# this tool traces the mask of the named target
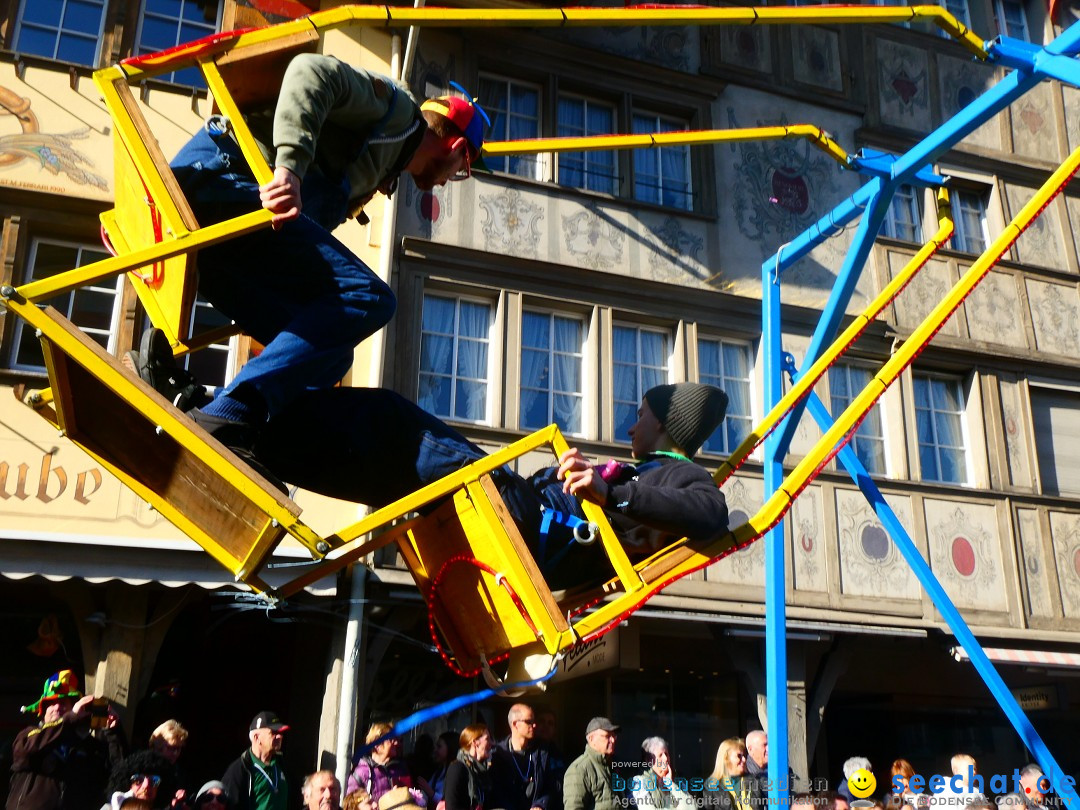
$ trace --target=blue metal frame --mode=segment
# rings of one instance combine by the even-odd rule
[[[1080,50],[1080,23],[1076,23],[1044,48],[1003,36],[986,43],[990,62],[1013,68],[1012,72],[904,154],[895,157],[868,150],[850,161],[850,167],[870,177],[859,190],[762,264],[762,329],[765,411],[775,406],[783,395],[783,371],[798,379],[793,359],[782,348],[781,278],[784,271],[865,211],[810,342],[803,365],[808,368],[835,337],[895,190],[903,184],[938,185],[944,180],[931,172],[930,165],[940,156],[1047,77],[1080,87],[1080,64],[1074,58]],[[837,457],[867,499],[993,695],[1070,810],[1080,810],[1077,794],[987,656],[852,449],[843,447]],[[786,801],[789,766],[786,637],[786,587],[784,523],[780,522],[766,534],[766,682],[770,752],[768,767],[770,805],[778,806]],[[826,431],[833,422],[821,400],[812,393],[791,411],[764,443],[764,484],[766,499],[778,489],[783,477],[782,463],[805,407]]]

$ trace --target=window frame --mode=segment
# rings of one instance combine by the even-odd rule
[[[487,297],[474,291],[464,292],[459,289],[448,289],[432,286],[420,290],[418,332],[413,333],[416,340],[416,367],[412,376],[416,391],[416,401],[420,405],[421,395],[421,380],[424,373],[422,364],[423,354],[423,318],[424,304],[429,296],[453,300],[455,305],[455,317],[453,337],[453,354],[450,375],[436,375],[444,377],[449,376],[451,383],[451,413],[447,415],[440,414],[433,409],[429,409],[431,413],[449,422],[482,426],[496,426],[502,406],[494,400],[502,398],[501,381],[495,374],[503,359],[497,349],[499,341],[501,301],[499,297]],[[457,416],[454,411],[456,396],[458,344],[460,339],[458,328],[460,320],[460,305],[462,301],[485,305],[490,309],[488,322],[487,347],[485,413],[483,419],[473,420]]]
[[[952,191],[950,200],[953,213],[954,235],[950,242],[950,246],[953,250],[971,255],[981,255],[990,244],[990,224],[992,189],[989,185],[980,188],[970,187],[958,187]],[[978,217],[982,247],[976,250],[972,249],[972,235],[968,231],[968,226],[964,214],[978,209]],[[978,201],[978,206],[973,207],[965,204],[970,200]]]
[[[688,145],[628,150],[629,171],[628,176],[628,188],[624,197],[637,203],[690,213],[699,209],[695,204],[695,192],[693,153]],[[664,202],[665,190],[663,168],[663,155],[674,150],[682,151],[685,155],[686,177],[686,190],[671,192],[683,195],[687,202],[686,206],[673,205]],[[650,134],[682,131],[687,132],[691,131],[691,121],[687,118],[655,111],[646,104],[634,103],[629,111],[630,121],[629,130],[637,134],[636,123],[639,117],[652,117],[656,121],[657,129],[649,130]],[[658,168],[658,201],[653,201],[638,197],[638,158],[645,154],[655,154]],[[661,129],[660,127],[665,121],[685,124],[684,129]]]
[[[616,434],[618,427],[617,409],[620,404],[627,405],[628,401],[616,399],[615,376],[616,363],[615,352],[615,336],[617,328],[635,329],[637,333],[636,348],[637,361],[635,365],[637,372],[636,386],[639,390],[639,399],[632,405],[635,413],[647,388],[642,384],[642,372],[640,334],[644,331],[663,335],[667,341],[664,367],[663,384],[669,384],[675,381],[677,328],[647,323],[613,311],[610,323],[609,332],[610,347],[609,360],[606,365],[609,376],[610,404],[610,420],[605,430],[607,441],[627,447],[631,444],[630,438]]]
[[[20,0],[15,5],[15,14],[11,46],[16,53],[32,54],[43,58],[66,62],[72,64],[82,64],[92,68],[100,67],[102,60],[102,50],[105,37],[106,19],[108,15],[110,0],[101,0],[101,13],[97,31],[93,34],[86,32],[76,31],[80,38],[93,39],[94,45],[94,57],[91,63],[75,62],[64,59],[57,55],[61,37],[65,31],[63,27],[64,14],[69,0],[61,0],[63,6],[61,13],[60,25],[54,29],[55,40],[52,54],[42,54],[19,47],[19,43],[25,21],[25,6],[35,0]],[[35,23],[30,23],[31,27],[45,31],[46,26]]]
[[[155,77],[159,81],[206,90],[206,83],[197,68],[186,68],[180,71],[175,71]],[[143,49],[142,40],[145,23],[149,14],[146,9],[147,0],[138,0],[139,12],[132,41],[132,53],[137,56],[166,49],[156,46]],[[217,0],[217,13],[216,20],[212,27],[207,23],[191,24],[208,30],[198,38],[212,35],[221,31],[224,17],[225,0]],[[169,23],[176,23],[177,41],[168,47],[174,47],[182,42],[179,38],[179,30],[185,19],[181,16],[175,18],[168,17]],[[177,79],[178,74],[186,73],[193,70],[198,78],[193,82]],[[177,0],[181,5],[181,15],[188,3],[194,4],[197,0]],[[156,14],[152,16],[163,17],[164,15]]]
[[[706,382],[702,375],[701,358],[702,341],[718,342],[722,345],[738,346],[745,351],[747,366],[747,403],[750,410],[744,415],[737,415],[741,419],[745,419],[747,423],[747,432],[737,441],[741,442],[753,429],[756,417],[755,386],[755,373],[756,359],[754,342],[744,338],[704,331],[699,328],[694,341],[694,379],[698,382]],[[726,457],[737,448],[738,444],[719,450],[707,448],[707,440],[702,445],[699,454]],[[726,425],[733,413],[729,396],[728,410],[721,428],[725,446],[727,443]],[[741,379],[722,372],[719,387],[727,393],[729,388],[722,383],[729,379]]]
[[[1027,381],[1027,392],[1031,437],[1031,459],[1038,493],[1044,496],[1065,498],[1074,500],[1080,496],[1080,487],[1076,490],[1062,490],[1059,478],[1055,470],[1054,478],[1057,483],[1056,491],[1048,491],[1043,466],[1044,454],[1039,450],[1046,445],[1039,442],[1039,418],[1036,406],[1036,394],[1049,397],[1075,398],[1080,405],[1080,386],[1065,381],[1031,377]]]
[[[572,153],[553,153],[553,182],[566,188],[573,188],[589,193],[622,196],[622,191],[624,176],[620,150],[587,151]],[[610,134],[619,130],[620,112],[618,104],[592,95],[560,89],[554,96],[554,119],[552,127],[555,137],[565,137],[560,112],[562,100],[582,101],[585,105],[585,129],[581,137],[586,137],[593,134]],[[567,155],[580,155],[583,162],[582,175],[586,183],[590,175],[601,177],[604,175],[590,172],[589,167],[590,155],[603,154],[611,154],[613,174],[610,178],[610,190],[601,190],[564,182],[561,178],[561,161]],[[588,126],[588,109],[590,104],[610,109],[612,116],[612,133],[590,133]]]
[[[923,191],[920,187],[905,184],[898,187],[891,200],[882,223],[880,235],[892,239],[910,244],[920,244],[924,241],[923,234],[923,212],[924,208]],[[911,217],[910,227],[914,230],[914,237],[910,239],[899,234],[899,227],[909,228],[908,223],[900,223],[897,215],[900,205],[904,206]]]
[[[882,397],[875,402],[873,409],[877,409],[881,430],[880,437],[859,436],[858,430],[847,445],[858,455],[857,444],[860,438],[867,441],[881,441],[881,457],[884,470],[866,470],[870,475],[885,478],[889,478],[892,472],[891,465],[887,409]],[[844,369],[847,373],[852,369],[859,369],[868,373],[871,380],[878,369],[871,364],[856,361],[842,360],[833,364],[825,375],[828,392],[831,415],[835,420],[860,392],[855,390],[852,398],[848,400],[839,408],[836,401],[837,396],[834,392],[832,375],[835,370]],[[860,432],[866,424],[865,418],[859,426]],[[851,391],[850,373],[849,373],[847,383]],[[833,462],[840,468],[839,462]],[[860,462],[865,463],[860,455]]]
[[[1033,42],[1031,23],[1027,11],[1025,3],[1020,0],[993,0],[992,6],[995,26],[1001,35],[1027,42]],[[1010,1],[1015,3],[1022,17],[1023,35],[1019,36],[1008,30],[1009,25],[1005,12],[1005,3]]]
[[[545,137],[546,130],[545,113],[547,93],[548,88],[540,82],[514,76],[495,70],[480,70],[477,74],[476,86],[478,94],[484,81],[500,82],[506,85],[508,91],[512,85],[533,89],[537,92],[537,120],[536,137],[540,138]],[[552,181],[552,167],[551,152],[540,152],[535,155],[535,172],[530,175],[519,174],[511,170],[511,162],[516,159],[523,162],[527,160],[525,156],[485,157],[485,163],[494,173],[511,178],[544,183]],[[509,140],[509,113],[507,109],[507,131],[498,134],[489,128],[485,137],[490,140]],[[481,103],[491,118],[495,121],[496,116],[489,103],[485,103],[481,94]],[[506,164],[505,168],[498,168],[493,164],[505,158]],[[509,107],[509,94],[503,99]]]
[[[550,396],[548,412],[551,418],[543,426],[531,427],[525,425],[522,418],[522,393],[526,386],[523,370],[524,366],[522,355],[526,348],[524,341],[524,320],[526,313],[547,315],[551,317],[553,325],[555,316],[578,321],[581,327],[580,361],[581,359],[580,423],[578,431],[566,431],[560,425],[560,430],[566,435],[582,438],[589,436],[591,420],[590,396],[595,396],[595,385],[590,392],[590,372],[593,364],[589,355],[591,351],[595,352],[593,345],[591,323],[592,319],[586,314],[569,308],[559,309],[550,302],[538,303],[526,299],[521,302],[516,357],[518,368],[518,393],[515,405],[516,413],[514,424],[521,430],[534,431],[555,422],[553,410],[554,380],[548,390]],[[549,349],[549,355],[554,354],[554,341]]]
[[[979,407],[976,401],[977,379],[966,380],[963,376],[924,369],[910,369],[908,380],[911,389],[910,412],[912,417],[911,440],[911,480],[927,484],[971,488],[979,485],[974,455],[974,436],[969,415],[973,407]],[[915,388],[918,378],[932,380],[943,380],[955,383],[962,405],[957,413],[961,432],[959,445],[942,445],[936,441],[936,426],[933,421],[935,437],[934,450],[942,446],[958,449],[962,451],[964,463],[963,468],[965,480],[959,482],[927,477],[927,473],[922,468],[921,447],[924,443],[919,433],[918,414],[921,409],[916,404]],[[938,466],[940,475],[941,464],[939,459]],[[932,415],[939,411],[931,410]]]
[[[83,267],[82,258],[84,251],[97,252],[108,256],[105,248],[90,241],[71,237],[55,236],[46,233],[33,235],[29,238],[21,276],[26,284],[39,279],[34,274],[39,247],[43,242],[62,247],[78,249],[76,267]],[[120,274],[114,278],[114,288],[111,292],[99,284],[86,285],[62,294],[70,295],[73,301],[80,292],[89,292],[113,295],[112,307],[109,320],[108,339],[104,347],[107,352],[115,355],[117,351],[120,328],[124,315],[124,274]],[[22,345],[22,336],[29,331],[28,325],[20,319],[10,319],[13,325],[10,335],[10,346],[5,346],[5,368],[17,372],[42,374],[46,372],[46,366],[32,365],[18,362],[19,349]],[[104,334],[102,329],[85,330],[68,310],[62,314],[89,335]],[[51,302],[47,301],[38,306],[43,306]]]

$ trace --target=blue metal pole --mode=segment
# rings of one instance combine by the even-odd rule
[[[765,640],[766,664],[767,730],[769,745],[768,774],[770,807],[780,807],[786,801],[789,754],[786,637],[786,591],[784,529],[782,520],[765,535],[766,636]],[[781,296],[780,278],[775,263],[766,262],[762,266],[762,339],[764,350],[764,389],[767,410],[783,396]],[[776,441],[770,436],[764,444],[764,487],[767,499],[777,489],[783,478],[782,455],[776,454]],[[792,243],[795,253],[811,240],[801,237]],[[859,209],[848,200],[854,217]]]
[[[837,458],[864,495],[884,527],[910,566],[959,643],[967,653],[973,665],[1016,730],[1070,810],[1080,809],[1080,801],[1070,778],[1060,767],[1010,691],[953,603],[861,462],[849,445],[839,451]],[[807,398],[807,407],[823,431],[829,430],[835,423],[817,394],[811,392]]]

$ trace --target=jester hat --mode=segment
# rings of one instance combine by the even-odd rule
[[[24,713],[36,714],[43,718],[47,702],[68,698],[77,700],[82,697],[77,677],[72,670],[65,669],[55,673],[45,680],[41,697],[34,703],[21,708]]]

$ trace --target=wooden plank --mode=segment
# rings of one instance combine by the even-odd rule
[[[242,110],[247,111],[276,104],[285,70],[293,57],[300,53],[316,51],[320,40],[320,35],[316,29],[312,28],[272,40],[268,40],[241,48],[235,48],[221,55],[214,60],[236,105]]]
[[[509,511],[490,475],[485,474],[480,478],[479,482],[499,519],[509,541],[511,548],[521,563],[529,580],[533,583],[550,618],[559,632],[567,631],[569,626],[563,613],[557,604],[530,550],[521,535],[517,525]]]

